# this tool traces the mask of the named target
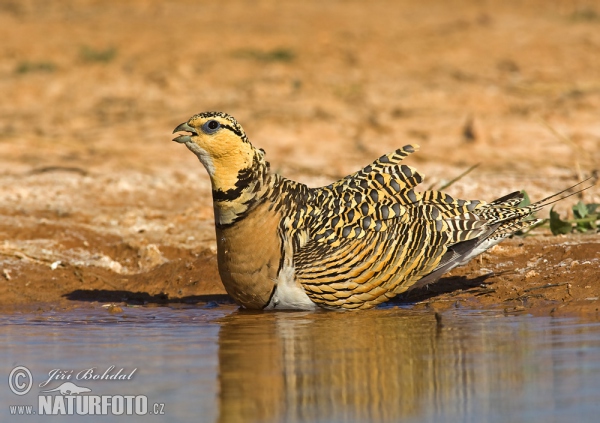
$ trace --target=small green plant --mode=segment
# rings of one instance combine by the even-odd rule
[[[80,51],[80,56],[83,61],[88,62],[107,63],[111,61],[116,57],[117,51],[114,47],[111,47],[103,50],[99,49],[95,49],[91,47],[87,46],[83,46]]]
[[[550,225],[550,229],[553,235],[567,234],[572,231],[572,227],[571,223],[562,220],[558,212],[554,211],[553,206],[550,211],[550,216],[549,221]]]
[[[295,52],[293,50],[285,48],[278,48],[271,50],[267,51],[263,51],[255,49],[244,49],[238,50],[233,53],[234,57],[247,59],[251,59],[263,62],[290,62],[294,60],[296,56]]]
[[[583,233],[592,231],[593,232],[597,231],[600,224],[600,204],[591,203],[587,204],[580,201],[572,207],[574,218],[563,220],[558,213],[552,207],[549,213],[549,218],[543,219],[539,222],[523,231],[516,232],[516,236],[527,236],[533,229],[548,225],[553,235],[568,234],[574,231],[578,231]],[[531,203],[528,194],[522,190],[524,197],[518,207],[528,207]],[[532,220],[534,217],[530,217]]]
[[[569,16],[572,21],[586,21],[584,22],[600,21],[600,15],[595,9],[591,8],[587,8],[583,7],[585,8],[580,8],[575,11]]]
[[[574,218],[572,219],[562,220],[557,212],[552,209],[550,211],[550,229],[554,235],[570,233],[575,230],[580,232],[597,231],[600,220],[600,204],[593,203],[587,204],[580,201],[572,207]]]
[[[52,72],[56,70],[56,65],[51,62],[33,62],[25,61],[19,63],[14,71],[18,74],[23,74],[37,72],[43,72],[48,73]]]

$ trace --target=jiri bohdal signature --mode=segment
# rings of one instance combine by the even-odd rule
[[[126,371],[123,367],[114,372],[116,366],[112,365],[103,372],[99,371],[97,367],[92,367],[75,372],[75,370],[54,369],[48,372],[49,378],[38,385],[41,388],[47,386],[50,382],[55,381],[82,380],[105,380],[118,381],[131,380],[137,369],[137,367],[130,371]]]

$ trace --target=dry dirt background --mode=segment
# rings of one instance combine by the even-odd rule
[[[217,275],[209,179],[195,157],[181,145],[170,142],[172,129],[198,111],[219,110],[232,114],[242,123],[254,144],[265,149],[274,170],[313,186],[326,184],[360,168],[380,155],[408,143],[419,143],[422,150],[409,161],[428,176],[423,186],[443,183],[477,162],[482,166],[447,189],[454,197],[491,199],[524,187],[534,200],[563,188],[600,169],[600,8],[596,1],[372,1],[228,1],[89,1],[0,0],[0,303],[4,310],[76,306],[82,302],[199,303],[224,292]],[[421,290],[404,297],[422,307],[502,307],[508,312],[598,314],[600,291],[600,243],[598,235],[551,237],[546,229],[539,236],[509,240],[427,291]],[[600,202],[600,192],[596,186],[583,194],[585,202]],[[575,200],[570,198],[558,207],[564,214]]]

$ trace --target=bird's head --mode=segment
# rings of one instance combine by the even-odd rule
[[[191,134],[179,135],[173,141],[184,144],[197,156],[210,175],[214,188],[225,190],[235,186],[240,172],[251,168],[257,152],[248,140],[243,128],[232,116],[221,112],[205,112],[192,116],[188,121],[177,126],[173,132],[187,132]]]

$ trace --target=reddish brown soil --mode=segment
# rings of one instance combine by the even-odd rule
[[[354,171],[381,155],[409,142],[422,145],[409,162],[429,176],[423,186],[442,184],[477,162],[481,167],[447,189],[454,197],[492,199],[517,189],[526,189],[533,199],[553,193],[600,169],[600,7],[593,1],[525,2],[431,1],[321,2],[247,2],[147,1],[111,2],[84,0],[46,2],[0,0],[0,180],[0,306],[5,310],[38,307],[71,307],[92,302],[119,302],[161,304],[174,301],[194,303],[223,297],[205,297],[224,293],[217,274],[209,180],[203,168],[183,146],[170,142],[172,128],[202,110],[223,110],[239,118],[254,144],[265,149],[274,170],[311,185],[325,184]],[[554,237],[541,228],[535,237],[513,238],[432,286],[409,293],[398,300],[418,302],[416,307],[502,308],[508,313],[597,315],[600,302],[600,243],[598,234]],[[586,202],[600,202],[597,186],[579,197]],[[557,206],[564,216],[576,199],[569,199]]]

